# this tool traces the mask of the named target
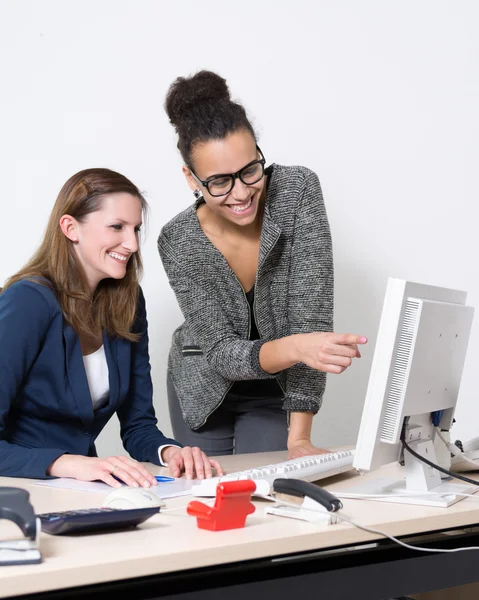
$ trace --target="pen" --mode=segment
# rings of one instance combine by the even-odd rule
[[[155,476],[156,481],[159,482],[171,482],[175,480],[173,477],[163,476]]]

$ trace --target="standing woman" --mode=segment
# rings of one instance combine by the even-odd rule
[[[167,385],[170,414],[175,437],[185,444],[194,444],[212,456],[288,449],[290,458],[323,452],[311,443],[312,418],[321,406],[327,372],[341,374],[359,354],[358,345],[368,341],[359,335],[333,333],[333,264],[331,236],[318,177],[306,167],[273,164],[265,169],[265,157],[257,144],[256,135],[243,107],[231,100],[226,80],[211,71],[200,71],[191,77],[176,79],[169,88],[165,104],[166,112],[178,135],[178,147],[184,162],[183,172],[196,201],[163,227],[158,240],[159,254],[186,321],[174,333],[168,361]]]
[[[87,481],[99,480],[118,488],[121,481],[135,487],[156,485],[155,477],[138,461],[167,465],[175,477],[184,469],[187,476],[211,477],[213,465],[221,475],[221,466],[215,461],[210,461],[199,448],[182,447],[175,440],[166,438],[158,428],[153,405],[145,302],[138,279],[142,266],[139,244],[139,231],[147,205],[137,187],[123,175],[107,169],[87,169],[72,176],[62,187],[50,217],[42,243],[27,265],[9,279],[0,295],[0,476],[33,478],[66,477]],[[119,418],[123,445],[130,456],[97,457],[95,440],[115,412]]]

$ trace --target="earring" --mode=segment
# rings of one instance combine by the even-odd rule
[[[193,192],[193,194],[196,200],[200,199],[202,196],[202,194],[199,189],[195,189]]]

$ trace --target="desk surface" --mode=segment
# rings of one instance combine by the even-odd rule
[[[41,535],[40,543],[43,560],[41,564],[17,566],[0,566],[0,598],[99,583],[108,582],[267,557],[371,541],[379,537],[345,523],[333,525],[316,524],[264,514],[264,507],[270,504],[267,500],[255,501],[256,512],[247,517],[245,528],[227,531],[213,532],[198,529],[195,518],[187,515],[185,510],[159,514],[133,530],[76,537]],[[343,501],[345,514],[362,525],[398,536],[435,530],[462,527],[479,522],[479,495],[478,499],[468,498],[446,509],[369,501],[353,499]],[[105,494],[59,489],[35,485],[33,480],[0,477],[0,486],[13,486],[27,489],[36,513],[101,506]],[[220,458],[226,471],[234,471],[285,460],[286,452],[274,452],[233,456]],[[359,477],[354,471],[323,480],[323,486],[333,491]],[[0,539],[18,538],[19,529],[12,523],[0,520]],[[393,464],[362,477],[393,476],[399,474],[400,466]],[[166,509],[185,506],[193,498],[187,496],[166,500]],[[148,465],[155,474],[167,473],[166,469]]]

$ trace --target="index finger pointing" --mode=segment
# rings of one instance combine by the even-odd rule
[[[363,344],[367,343],[367,339],[365,336],[361,336],[353,334],[339,334],[336,343],[341,344],[350,345],[359,344]]]

